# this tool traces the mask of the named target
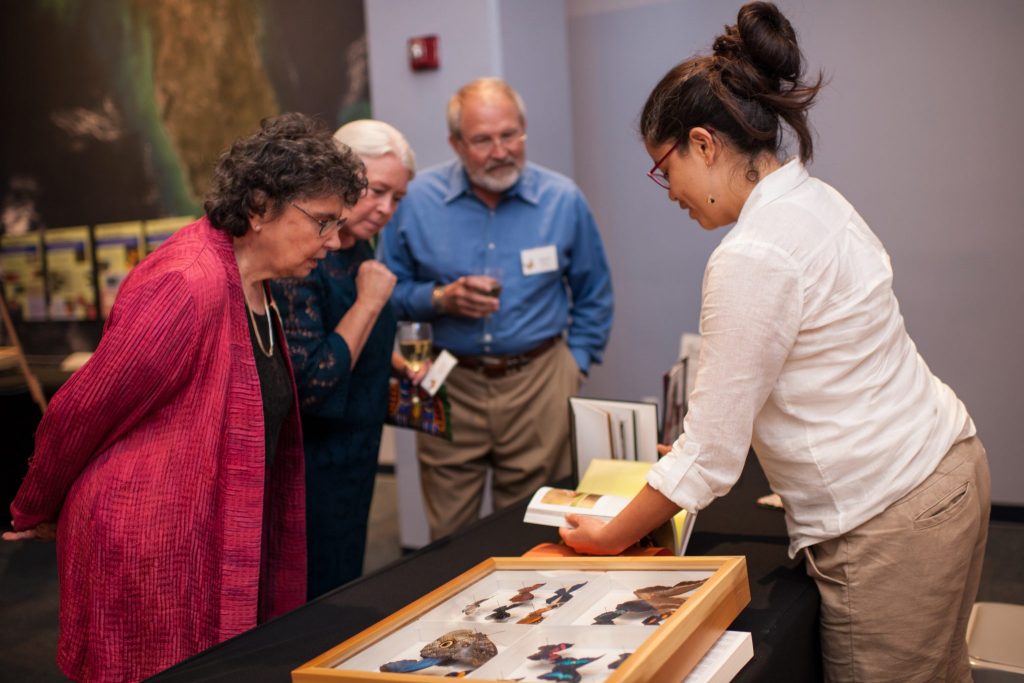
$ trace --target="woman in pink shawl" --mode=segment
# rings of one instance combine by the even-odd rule
[[[85,681],[138,680],[301,604],[305,597],[306,564],[302,441],[292,371],[279,318],[265,282],[271,278],[306,276],[329,251],[339,246],[338,230],[366,184],[361,163],[350,152],[338,149],[326,127],[299,113],[264,120],[260,131],[235,143],[220,159],[204,218],[182,229],[134,269],[124,283],[93,358],[56,393],[37,432],[35,452],[26,477],[11,508],[14,531],[3,534],[5,540],[56,538],[61,588],[59,666],[70,678]]]

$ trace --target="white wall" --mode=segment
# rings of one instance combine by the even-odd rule
[[[1008,0],[937,2],[929,0],[810,2],[778,0],[794,24],[811,69],[823,68],[830,81],[811,117],[817,133],[813,173],[839,188],[855,205],[889,249],[895,269],[895,286],[909,331],[934,372],[956,390],[974,417],[990,455],[994,502],[1024,504],[1024,473],[1015,426],[1019,391],[1024,382],[1024,304],[1024,270],[1017,265],[1024,250],[1024,224],[1014,206],[1024,149],[1019,120],[1024,106],[1020,70],[1024,62],[1024,3]],[[725,233],[705,233],[643,175],[651,164],[635,135],[636,119],[650,89],[672,65],[707,47],[725,23],[734,23],[739,2],[605,0],[596,3],[570,0],[569,38],[577,180],[593,204],[612,263],[616,298],[616,320],[605,366],[593,372],[589,393],[635,399],[659,392],[660,374],[675,357],[680,332],[697,328],[701,276],[706,257]]]

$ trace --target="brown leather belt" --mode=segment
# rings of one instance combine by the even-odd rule
[[[488,377],[501,377],[520,370],[532,360],[549,350],[561,339],[561,335],[557,335],[542,342],[533,348],[521,354],[493,355],[457,356],[459,367],[483,374]]]

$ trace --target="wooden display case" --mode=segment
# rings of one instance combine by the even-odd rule
[[[503,680],[632,683],[643,681],[682,681],[750,600],[744,557],[610,557],[528,558],[491,558],[291,672],[293,683],[315,683],[327,680],[408,683],[430,683],[447,676],[494,682]],[[446,654],[458,651],[457,639],[474,639],[460,651],[471,653],[460,659],[436,655],[440,646]],[[380,670],[382,666],[401,669],[420,668],[407,674]]]

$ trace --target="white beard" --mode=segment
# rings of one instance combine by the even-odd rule
[[[521,169],[514,165],[503,165],[489,171],[479,171],[468,174],[472,183],[487,191],[494,193],[501,193],[512,187],[518,180],[521,174]]]

